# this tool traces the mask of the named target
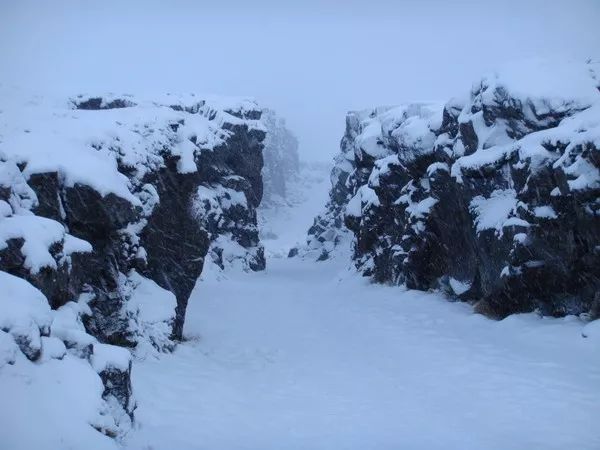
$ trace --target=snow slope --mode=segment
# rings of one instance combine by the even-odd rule
[[[590,450],[600,448],[597,419],[600,415],[600,346],[593,329],[583,338],[584,323],[573,317],[558,319],[538,317],[532,314],[515,315],[498,322],[474,314],[470,305],[448,302],[438,294],[374,285],[346,269],[342,258],[318,263],[297,258],[271,258],[263,273],[228,273],[226,282],[207,276],[197,284],[189,303],[185,334],[189,340],[170,354],[136,363],[132,374],[139,406],[136,414],[138,425],[125,442],[129,449],[287,449],[343,449],[504,450],[567,449]],[[267,225],[283,237],[265,242],[272,255],[284,253],[292,239],[286,235],[312,205],[308,200]]]

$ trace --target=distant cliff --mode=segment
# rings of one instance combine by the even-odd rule
[[[298,140],[294,135],[286,126],[285,120],[277,116],[275,112],[266,108],[263,112],[262,120],[267,130],[267,134],[264,144],[264,149],[263,153],[264,157],[263,179],[264,187],[264,206],[268,207],[273,204],[277,204],[286,198],[289,184],[298,176],[300,168],[298,149]]]

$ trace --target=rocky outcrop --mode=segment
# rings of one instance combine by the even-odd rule
[[[77,310],[64,333],[54,336],[56,320],[39,324],[26,318],[28,333],[21,333],[22,326],[17,322],[3,326],[30,360],[37,361],[43,353],[43,337],[56,337],[69,350],[90,362],[105,384],[103,398],[111,407],[118,422],[133,415],[135,403],[131,394],[130,362],[101,355],[119,355],[120,347],[134,348],[138,351],[168,351],[182,335],[187,302],[209,252],[222,258],[232,246],[249,270],[260,270],[266,265],[257,232],[255,210],[262,198],[262,152],[265,129],[260,121],[261,110],[249,100],[167,96],[149,101],[128,96],[77,97],[66,103],[40,99],[24,103],[14,101],[0,115],[0,271],[26,280],[35,293],[47,303],[50,316],[64,310]]]
[[[322,213],[316,217],[313,224],[308,231],[306,250],[307,255],[315,257],[320,261],[329,259],[334,251],[343,242],[349,239],[348,229],[344,226],[344,213],[346,205],[360,185],[361,170],[357,170],[359,159],[355,158],[354,143],[359,132],[361,117],[366,113],[358,113],[352,112],[347,115],[345,132],[340,144],[340,152],[334,157],[334,165],[330,173],[331,187],[329,194],[329,199]],[[375,110],[367,114],[377,114]]]
[[[468,95],[441,105],[416,104],[351,113],[347,116],[347,128],[332,177],[333,187],[325,214],[317,218],[309,236],[309,244],[329,253],[344,225],[354,234],[353,259],[359,271],[378,282],[403,284],[414,289],[442,289],[455,298],[473,302],[477,311],[498,319],[512,313],[537,310],[548,315],[589,313],[598,316],[600,283],[600,97],[596,63],[582,65],[538,65],[509,68],[476,82]]]

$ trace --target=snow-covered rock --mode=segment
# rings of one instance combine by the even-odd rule
[[[24,280],[4,272],[0,271],[0,284],[2,291],[0,298],[0,329],[4,332],[9,333],[27,358],[33,361],[37,360],[42,354],[42,336],[46,336],[50,333],[51,311],[46,299],[40,291]]]
[[[43,294],[26,280],[0,271],[0,284],[4,292],[0,300],[0,389],[6,404],[2,411],[2,424],[15,422],[16,428],[6,429],[2,443],[12,448],[26,448],[20,446],[24,441],[21,418],[12,416],[8,405],[24,409],[25,391],[39,392],[49,388],[53,391],[27,400],[27,409],[46,411],[56,392],[65,397],[65,389],[69,389],[72,395],[85,399],[88,404],[64,405],[69,409],[86,408],[86,413],[70,425],[77,429],[76,434],[87,427],[92,427],[111,437],[123,436],[130,428],[135,404],[130,383],[131,369],[131,354],[129,350],[121,347],[100,343],[85,331],[82,317],[92,312],[85,303],[69,302],[56,310],[51,310],[48,301]],[[56,429],[44,429],[45,439],[55,439]],[[74,444],[74,435],[67,438],[68,445]],[[61,429],[60,435],[70,434]]]
[[[350,113],[332,177],[330,202],[309,233],[309,245],[323,249],[323,259],[347,226],[354,235],[354,260],[360,272],[380,282],[402,283],[417,289],[441,288],[456,297],[474,302],[478,311],[493,317],[538,309],[541,313],[557,316],[587,312],[600,314],[600,181],[600,83],[598,63],[570,64],[534,62],[497,71],[474,84],[470,92],[439,106],[418,104]]]
[[[136,332],[128,328],[129,318],[124,314],[127,292],[120,277],[134,270],[177,296],[176,316],[167,319],[175,337],[180,337],[187,299],[199,274],[210,244],[221,233],[195,213],[195,199],[201,189],[233,200],[219,205],[219,212],[235,208],[237,243],[260,255],[254,210],[261,200],[262,141],[266,132],[260,120],[261,110],[251,100],[169,95],[150,100],[129,96],[78,96],[65,101],[37,97],[27,103],[8,93],[2,93],[8,102],[0,118],[0,198],[2,202],[0,226],[0,268],[27,279],[42,290],[55,309],[85,291],[95,294],[88,304],[93,312],[87,326],[91,333],[107,343],[136,345]],[[259,260],[252,268],[264,266]]]
[[[78,96],[68,99],[23,96],[3,89],[0,93],[3,102],[0,114],[0,303],[0,359],[2,365],[18,363],[17,347],[30,360],[50,364],[77,358],[84,360],[104,387],[100,392],[106,414],[113,425],[96,427],[111,436],[129,427],[135,406],[130,379],[130,348],[139,353],[169,351],[182,335],[187,300],[203,268],[205,255],[234,247],[237,256],[247,262],[245,270],[264,269],[264,258],[258,235],[255,210],[262,199],[262,150],[266,129],[260,119],[262,112],[255,102],[247,99],[166,95],[150,99],[128,95]]]

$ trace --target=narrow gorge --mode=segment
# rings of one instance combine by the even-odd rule
[[[287,121],[276,105],[250,98],[192,94],[38,94],[0,83],[0,399],[0,449],[188,450],[335,449],[595,450],[600,447],[597,422],[600,406],[600,64],[591,59],[584,62],[528,61],[503,65],[440,102],[411,102],[351,111],[339,117],[341,141],[337,154],[325,143],[309,157],[302,149],[319,135],[321,106],[299,100],[294,107],[310,117],[311,133],[295,134],[296,115]],[[249,56],[241,50],[222,59],[236,59],[236,74]],[[280,77],[290,76],[283,66],[260,60]],[[358,93],[341,89],[331,96],[339,101]],[[201,71],[210,72],[224,62],[217,58]],[[388,87],[389,103],[402,96]]]

